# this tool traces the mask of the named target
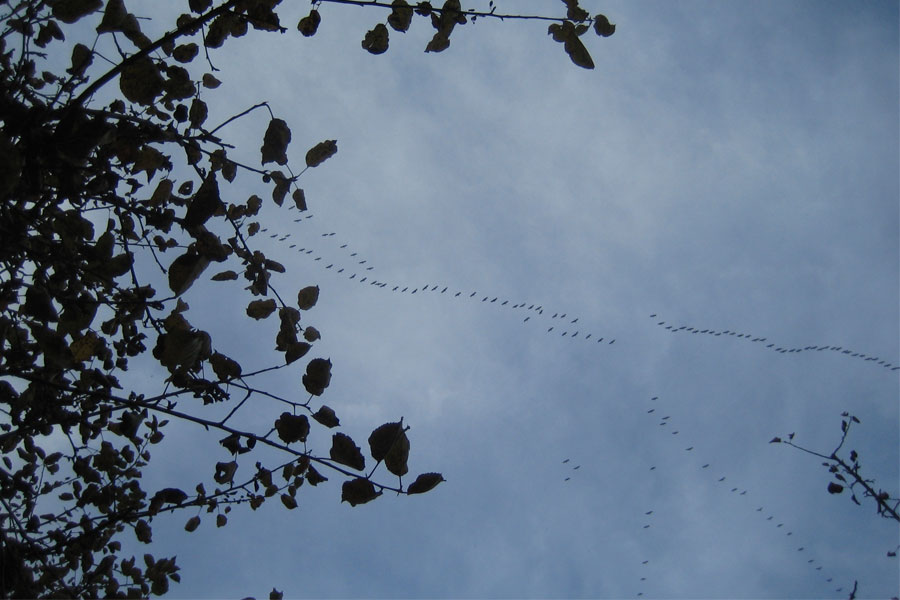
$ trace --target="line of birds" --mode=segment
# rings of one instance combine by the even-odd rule
[[[593,343],[614,345],[616,339],[585,331],[577,325],[580,319],[561,312],[551,313],[540,304],[525,302],[512,303],[507,299],[475,291],[469,292],[441,284],[427,283],[421,286],[396,284],[381,281],[372,276],[375,268],[370,262],[351,249],[348,243],[343,243],[338,246],[354,264],[349,267],[330,261],[324,268],[363,284],[391,290],[395,293],[412,295],[430,293],[444,294],[450,297],[477,301],[479,297],[482,303],[522,310],[533,313],[524,317],[523,322],[535,322],[540,318],[545,319],[546,333]],[[879,357],[833,345],[810,345],[792,347],[771,342],[765,337],[732,330],[721,330],[668,323],[664,320],[659,320],[656,325],[672,333],[680,333],[718,337],[729,337],[763,345],[767,349],[783,354],[817,351],[827,351],[862,360],[892,371],[900,371],[900,366]],[[322,254],[311,248],[299,247],[297,243],[289,243],[288,248],[303,256],[308,256],[314,262],[327,262]],[[286,244],[291,238],[291,233],[271,233],[267,227],[262,227],[259,233],[267,233],[269,238]],[[312,218],[312,214],[307,213],[293,219],[293,223],[301,223]],[[317,238],[332,238],[336,236],[336,232],[319,233]],[[650,319],[659,319],[658,314],[650,314]],[[288,210],[296,210],[296,206],[290,206]]]
[[[660,319],[656,324],[673,333],[682,333],[706,335],[717,337],[724,336],[732,337],[753,343],[764,344],[766,349],[784,354],[814,351],[818,352],[825,351],[835,352],[848,357],[860,359],[875,364],[891,371],[898,371],[900,367],[884,359],[839,346],[827,345],[810,345],[793,347],[777,344],[769,341],[766,337],[730,330],[720,330],[683,325],[677,326]],[[652,319],[658,319],[658,315],[654,313],[648,317]]]
[[[405,285],[381,281],[374,277],[375,267],[366,259],[362,257],[346,243],[340,243],[339,248],[354,265],[349,267],[342,263],[326,260],[320,251],[307,247],[300,247],[295,243],[288,244],[292,237],[291,233],[279,233],[271,231],[268,227],[261,227],[258,233],[267,235],[270,239],[286,244],[290,250],[323,264],[324,268],[359,283],[390,290],[394,293],[415,295],[429,293],[467,300],[478,300],[482,303],[513,309],[519,309],[531,313],[524,317],[523,323],[545,320],[547,334],[557,333],[562,337],[584,340],[585,342],[608,345],[614,344],[617,339],[607,336],[600,336],[592,332],[586,332],[578,324],[580,318],[558,311],[552,313],[541,304],[530,302],[512,302],[508,299],[475,291],[469,292],[442,284],[427,283],[422,285]],[[311,213],[293,219],[293,223],[301,223],[313,217]],[[318,233],[318,238],[333,238],[337,232]]]
[[[660,410],[662,403],[657,395],[650,399],[650,404],[646,405],[645,414],[658,416],[660,412],[670,412],[666,409]],[[764,506],[760,506],[754,511],[765,516],[765,521],[773,523],[776,529],[785,529],[785,523],[777,521],[774,514],[768,514]],[[672,429],[671,435],[678,435],[680,431],[672,426],[672,415],[659,416],[658,427],[667,427]],[[642,527],[645,531],[651,527],[651,519],[654,514],[654,508],[643,513],[646,523]],[[741,496],[747,496],[750,490],[739,487],[731,486],[730,493]],[[822,573],[823,567],[815,558],[809,558],[806,562],[818,572]],[[712,473],[714,468],[710,462],[697,461],[699,469]],[[715,479],[716,485],[727,482],[727,476],[723,475]],[[683,452],[695,452],[694,444],[683,447]],[[796,548],[796,552],[803,553],[806,549],[806,545],[800,545]],[[829,575],[823,578],[826,583],[833,583],[833,577]],[[785,530],[785,537],[795,536],[792,530]],[[642,567],[648,566],[650,560],[642,560]],[[639,581],[643,583],[647,581],[647,576],[642,576]],[[652,472],[657,470],[655,464],[648,468]],[[843,587],[837,587],[834,591],[839,593],[843,591]],[[643,597],[643,591],[638,591],[636,597]]]

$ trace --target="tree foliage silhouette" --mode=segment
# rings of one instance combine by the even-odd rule
[[[186,14],[163,16],[169,31],[153,41],[123,0],[24,0],[5,3],[0,16],[0,68],[4,82],[0,103],[0,401],[2,564],[0,570],[3,597],[163,595],[180,578],[174,557],[124,556],[122,535],[151,544],[155,518],[187,509],[186,531],[197,530],[207,512],[223,527],[233,506],[249,505],[252,510],[276,495],[287,510],[296,508],[299,487],[326,482],[324,472],[342,480],[341,499],[356,507],[390,491],[400,494],[426,493],[444,480],[439,473],[422,473],[406,484],[411,443],[402,420],[374,428],[367,451],[375,462],[367,472],[364,452],[345,432],[326,433],[342,425],[336,411],[319,401],[331,382],[331,360],[310,359],[300,380],[309,397],[299,401],[273,391],[267,378],[305,357],[321,334],[301,317],[317,304],[319,289],[311,284],[296,291],[296,300],[276,288],[275,279],[287,269],[254,247],[262,195],[231,202],[221,190],[242,173],[262,179],[261,193],[282,209],[306,210],[306,197],[297,179],[338,152],[334,139],[310,145],[304,170],[294,173],[287,155],[292,130],[263,102],[212,126],[206,98],[220,85],[209,57],[211,51],[251,30],[286,33],[276,9],[280,0],[188,0]],[[602,14],[592,18],[573,0],[566,0],[566,17],[504,15],[463,10],[458,0],[449,0],[440,8],[397,0],[391,3],[324,0],[390,9],[387,19],[364,36],[362,46],[375,55],[388,49],[388,29],[407,31],[415,15],[429,19],[436,32],[426,51],[444,51],[455,27],[480,18],[551,20],[550,33],[580,67],[594,66],[580,38],[591,27],[602,37],[615,30]],[[216,341],[218,330],[204,331],[189,305],[208,286],[233,286],[233,280],[244,283],[223,293],[250,295],[244,311],[250,322],[276,322],[272,363],[248,371]],[[205,481],[144,490],[140,479],[151,458],[150,447],[164,441],[166,425],[175,421],[215,435],[222,448],[222,461],[212,457]],[[233,160],[221,129],[253,111],[268,111],[259,166]],[[127,372],[134,367],[164,371],[165,382],[156,389]],[[319,1],[297,26],[304,37],[313,35],[321,20]],[[242,419],[252,398],[255,415],[271,413],[268,430]],[[96,34],[92,45],[72,41],[91,27]],[[222,267],[208,277],[213,262]]]

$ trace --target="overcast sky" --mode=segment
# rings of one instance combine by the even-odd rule
[[[827,494],[828,474],[815,457],[767,441],[795,431],[795,442],[828,454],[839,441],[842,410],[859,416],[846,447],[858,450],[865,474],[898,495],[899,252],[898,207],[898,6],[896,2],[582,1],[586,10],[605,13],[618,29],[611,38],[584,37],[597,69],[576,68],[540,22],[479,20],[454,32],[450,49],[438,55],[422,52],[433,30],[419,18],[405,36],[392,31],[389,52],[375,57],[359,48],[364,32],[387,16],[377,9],[325,5],[316,37],[252,33],[209,54],[224,85],[206,96],[212,124],[263,100],[293,128],[289,157],[297,166],[314,143],[336,138],[339,153],[301,178],[312,218],[268,205],[258,245],[289,268],[276,284],[289,295],[307,284],[321,287],[319,305],[303,317],[323,333],[312,354],[333,361],[333,381],[323,398],[361,446],[376,425],[402,417],[411,428],[410,472],[440,471],[448,481],[423,497],[387,497],[354,509],[340,502],[339,478],[298,493],[299,509],[288,513],[278,501],[232,514],[228,526],[217,530],[209,516],[193,535],[182,532],[185,515],[155,521],[156,554],[177,554],[184,578],[173,597],[265,596],[274,585],[288,597],[506,597],[841,598],[859,581],[859,597],[887,597],[898,592],[897,526],[877,517],[872,502]],[[209,283],[210,306],[192,306],[191,317],[248,368],[276,362],[270,337],[238,324],[247,298],[234,285]],[[228,455],[203,431],[173,428],[155,456],[145,485],[163,487]],[[223,131],[247,162],[256,164],[268,116],[258,112]],[[498,1],[498,13],[563,14],[560,1]],[[299,370],[271,380],[279,392],[303,398]],[[244,173],[232,188],[235,202],[268,189]],[[282,408],[261,402],[245,419],[269,423]],[[309,6],[289,2],[281,18],[292,27]],[[331,434],[321,430],[310,448],[326,455]]]

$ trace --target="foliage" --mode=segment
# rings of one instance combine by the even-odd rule
[[[832,476],[833,480],[829,482],[826,488],[829,494],[836,495],[848,491],[851,499],[856,505],[861,505],[857,494],[864,498],[871,498],[875,501],[877,514],[884,518],[899,522],[898,508],[900,508],[900,498],[894,496],[882,489],[875,489],[875,480],[866,478],[862,474],[859,453],[852,449],[846,457],[840,454],[854,423],[859,424],[860,418],[843,411],[841,425],[842,436],[836,448],[828,455],[814,451],[794,443],[795,434],[791,433],[784,438],[774,437],[769,443],[782,443],[825,460],[822,464]],[[895,555],[889,551],[889,556]]]
[[[342,426],[335,410],[317,400],[330,385],[332,362],[324,358],[310,359],[300,380],[308,397],[299,400],[264,388],[267,377],[308,355],[320,333],[301,319],[318,302],[319,288],[309,284],[298,291],[296,304],[286,301],[273,282],[287,269],[254,247],[264,200],[258,195],[232,202],[222,190],[242,173],[259,178],[276,207],[305,211],[308,205],[297,179],[338,152],[335,139],[312,145],[298,174],[290,168],[291,129],[263,102],[212,126],[207,99],[219,85],[209,52],[250,31],[285,33],[273,0],[187,0],[189,12],[171,17],[171,30],[153,41],[123,0],[19,0],[0,8],[0,68],[3,80],[0,141],[0,405],[2,561],[0,579],[3,596],[140,596],[164,594],[181,577],[174,558],[124,556],[121,536],[133,534],[140,543],[151,544],[155,518],[187,510],[186,531],[198,529],[205,511],[222,528],[234,506],[256,508],[276,495],[287,510],[296,509],[299,488],[328,481],[323,471],[343,479],[341,499],[356,507],[390,491],[400,494],[424,494],[444,480],[440,473],[422,473],[405,487],[410,445],[403,419],[374,429],[368,451],[375,463],[367,473],[364,453],[347,433],[327,431]],[[261,327],[273,322],[274,365],[248,370],[200,326],[189,305],[204,286],[226,286],[229,297],[247,292],[246,316]],[[140,479],[168,424],[175,421],[216,434],[223,453],[196,485],[145,490]],[[328,0],[391,9],[385,23],[397,32],[407,31],[415,14],[430,20],[437,32],[425,51],[444,51],[454,27],[479,18],[546,18],[495,14],[464,11],[457,0],[442,5]],[[591,18],[572,0],[566,0],[567,18],[552,18],[551,33],[578,66],[594,66],[579,38],[591,25],[603,37],[615,30],[602,15]],[[234,121],[260,109],[269,112],[257,166],[236,161],[220,131]],[[364,36],[363,47],[374,55],[386,51],[390,36],[382,23]],[[238,421],[251,399],[256,413],[271,411],[268,431]],[[133,369],[164,371],[165,382],[156,390],[125,373]],[[303,36],[312,36],[321,22],[317,1],[297,26]],[[397,484],[374,478],[382,462]],[[90,30],[96,31],[92,45],[70,41]],[[198,284],[214,263],[221,264],[208,283]],[[210,417],[216,406],[224,416]]]

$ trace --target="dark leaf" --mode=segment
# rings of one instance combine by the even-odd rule
[[[383,53],[388,49],[389,41],[389,35],[387,27],[383,24],[379,23],[371,30],[367,32],[361,44],[363,48],[372,54],[378,55]]]
[[[313,466],[308,466],[306,472],[305,478],[308,483],[313,486],[317,486],[318,484],[328,480],[329,479],[321,475]]]
[[[333,435],[332,442],[332,446],[330,450],[330,455],[331,459],[339,463],[360,471],[365,468],[365,460],[359,448],[350,437],[345,434],[338,432]]]
[[[287,509],[292,510],[298,507],[296,499],[292,496],[288,494],[282,494],[280,498],[283,504]],[[276,597],[280,597],[280,595]]]
[[[272,314],[277,308],[275,299],[267,299],[265,300],[255,300],[250,302],[246,310],[247,315],[254,319],[258,320],[266,318]]]
[[[337,150],[336,140],[327,140],[317,144],[306,153],[305,160],[308,167],[316,167],[335,154]]]
[[[192,199],[183,220],[184,226],[188,228],[203,225],[210,218],[220,210],[224,210],[224,205],[221,199],[217,179],[214,173],[209,173]]]
[[[172,292],[177,296],[185,292],[203,272],[209,264],[209,259],[190,251],[175,259],[169,269],[168,275],[169,285]]]
[[[273,586],[273,588],[269,595],[269,600],[282,600],[283,598],[283,592],[276,590]]]
[[[195,516],[190,518],[185,525],[184,529],[189,532],[195,531],[199,525],[201,521],[200,516]]]
[[[295,442],[305,442],[307,438],[310,428],[309,421],[305,415],[293,415],[287,412],[283,412],[275,422],[275,428],[280,439],[288,444]]]
[[[71,65],[67,70],[68,73],[74,76],[82,76],[93,60],[93,54],[92,50],[83,44],[79,43],[73,47],[71,58]]]
[[[324,405],[312,416],[316,421],[327,427],[331,428],[339,426],[340,422],[333,409]]]
[[[601,14],[599,14],[594,17],[594,29],[598,36],[605,37],[611,36],[615,31],[615,25],[610,23],[607,17]]]
[[[163,93],[166,83],[153,60],[147,57],[141,57],[131,63],[122,70],[119,77],[119,83],[121,92],[129,101],[147,106],[154,104],[156,98]]]
[[[367,479],[361,478],[357,478],[352,480],[344,482],[342,486],[342,502],[347,502],[352,506],[366,503],[380,496],[382,492],[377,492],[372,482]]]
[[[196,57],[199,51],[199,46],[195,43],[190,43],[186,44],[182,44],[173,49],[172,55],[175,60],[181,63],[189,63]]]
[[[845,487],[834,482],[830,482],[828,486],[827,491],[831,494],[838,494],[842,492]]]
[[[289,364],[293,362],[307,354],[311,347],[311,345],[305,342],[296,342],[289,345],[285,351],[285,356],[286,364]]]
[[[586,69],[593,69],[594,65],[593,61],[587,49],[576,34],[567,38],[564,43],[565,50],[574,64]]]
[[[313,342],[320,339],[321,335],[317,329],[311,326],[309,326],[304,329],[303,334],[304,339],[309,342]]]
[[[425,52],[433,52],[438,53],[448,48],[450,44],[449,36],[442,31],[438,31],[429,42],[426,46]]]
[[[316,32],[321,20],[320,14],[317,10],[313,9],[308,16],[305,17],[300,20],[297,27],[304,37],[308,37],[313,36]]]
[[[216,471],[214,475],[214,479],[217,483],[222,484],[231,483],[238,466],[237,462],[233,461],[229,462],[216,462]]]
[[[238,279],[238,275],[235,271],[227,270],[216,274],[211,277],[211,280],[216,281],[221,281],[234,280]]]
[[[261,148],[262,160],[262,165],[271,162],[275,162],[280,165],[285,165],[288,161],[286,153],[287,147],[291,140],[291,132],[287,124],[284,120],[275,118],[271,120],[266,131],[263,144]]]
[[[413,9],[406,0],[394,0],[392,3],[392,12],[388,19],[388,24],[395,30],[399,32],[406,32],[409,28],[413,15]]]
[[[298,307],[302,310],[308,310],[315,306],[319,295],[319,290],[318,286],[308,286],[298,291]]]
[[[120,31],[123,24],[128,13],[124,4],[124,0],[109,0],[106,6],[102,20],[95,30],[99,33],[104,33],[116,31]]]
[[[440,473],[425,473],[419,475],[416,479],[407,489],[407,494],[413,494],[424,493],[429,491],[445,480]]]
[[[768,443],[780,443],[782,442],[781,438],[777,437],[775,437]]]
[[[219,379],[226,381],[240,377],[242,369],[239,363],[232,359],[218,352],[214,352],[209,359],[210,364],[214,372]]]
[[[330,383],[331,375],[330,371],[332,364],[330,360],[315,358],[307,366],[306,372],[302,379],[302,382],[306,390],[311,394],[317,396],[321,395]]]
[[[292,194],[292,198],[294,201],[295,205],[298,210],[303,211],[307,210],[307,206],[305,198],[305,194],[303,190],[298,187]]]
[[[51,4],[53,17],[65,23],[70,24],[77,22],[81,18],[98,10],[103,6],[102,0],[57,0]]]

